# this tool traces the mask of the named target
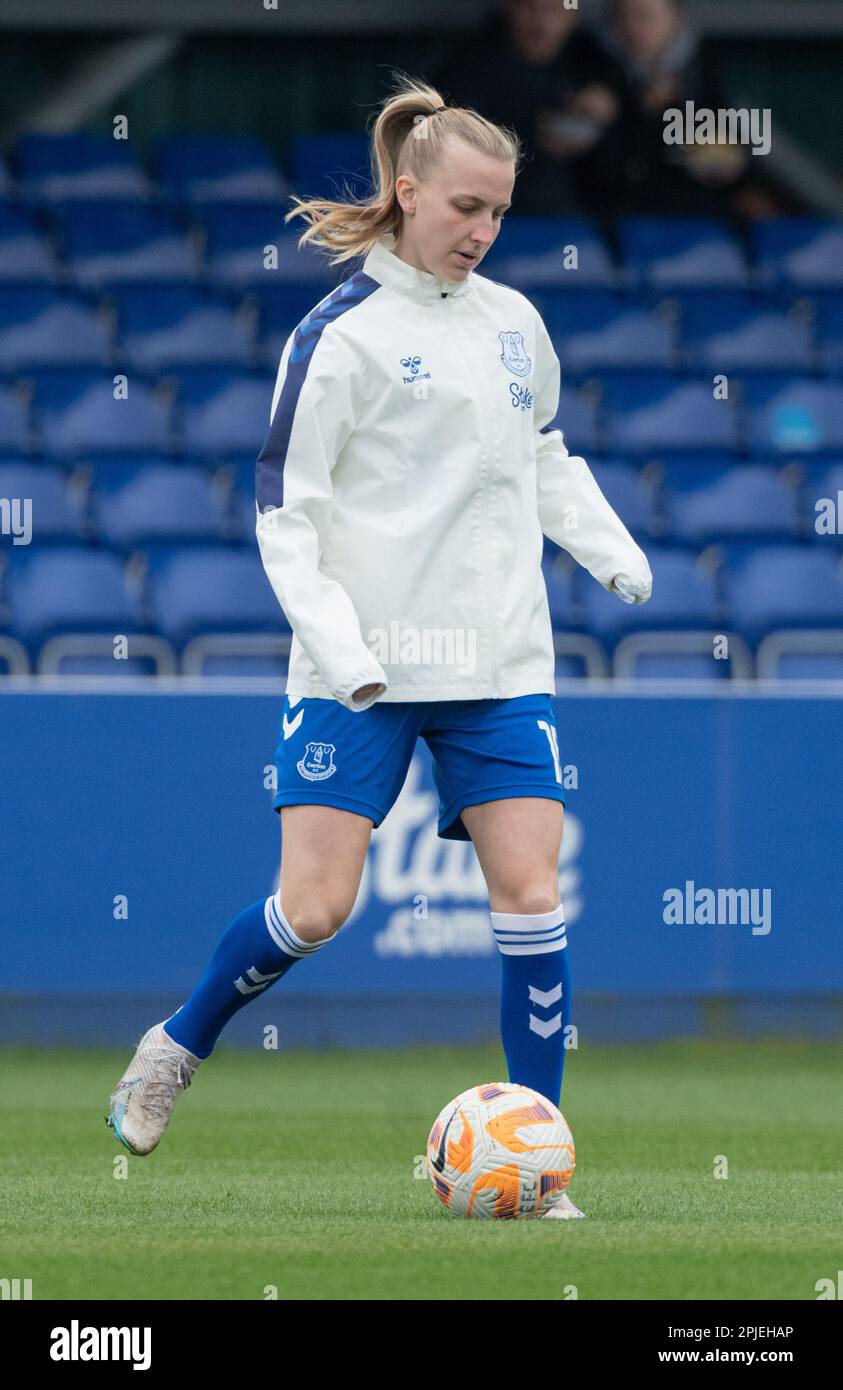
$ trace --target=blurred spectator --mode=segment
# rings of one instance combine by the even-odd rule
[[[462,44],[432,80],[450,104],[472,107],[492,121],[514,128],[524,144],[524,164],[516,182],[513,198],[513,212],[563,214],[581,210],[571,163],[605,133],[605,120],[594,121],[589,109],[577,110],[572,104],[577,92],[605,72],[606,58],[592,35],[580,25],[578,11],[563,0],[502,0],[477,33]],[[553,148],[542,148],[538,136],[547,121],[555,123]]]
[[[687,22],[682,0],[608,0],[605,28],[599,35],[602,52],[593,80],[579,90],[572,104],[555,118],[544,117],[537,134],[544,154],[567,153],[564,126],[573,114],[579,113],[601,126],[600,138],[576,162],[577,189],[584,203],[595,212],[719,215],[739,213],[762,215],[779,211],[774,193],[766,187],[749,148],[736,144],[670,144],[665,141],[665,109],[678,108],[684,112],[686,102],[715,112],[731,106],[721,83],[716,57],[707,43],[701,43]]]

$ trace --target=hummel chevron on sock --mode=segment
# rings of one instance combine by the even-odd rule
[[[253,999],[262,995],[299,960],[322,949],[333,937],[317,942],[305,942],[298,937],[281,910],[280,890],[275,896],[252,904],[235,918],[223,935],[203,976],[188,999],[162,1026],[172,1039],[203,1060],[210,1054],[222,1030],[233,1015]]]
[[[561,902],[558,907],[544,914],[521,915],[492,912],[491,917],[495,938],[501,954],[502,972],[500,1027],[510,1082],[531,1087],[559,1106],[561,1094],[566,1029],[570,1021],[570,980],[563,908]]]

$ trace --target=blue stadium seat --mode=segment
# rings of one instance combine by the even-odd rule
[[[157,142],[156,161],[160,191],[165,198],[192,202],[281,200],[285,196],[286,186],[264,141],[254,136],[182,135],[161,137]]]
[[[565,445],[570,453],[591,452],[599,447],[599,437],[596,406],[593,400],[574,389],[563,386],[560,390],[559,403],[556,416],[550,424],[552,428],[559,429],[563,435]]]
[[[3,201],[0,205],[0,281],[54,281],[59,276],[59,266],[51,241],[32,214],[13,202]]]
[[[200,272],[194,249],[184,230],[170,213],[163,209],[132,203],[112,203],[66,204],[60,211],[65,255],[71,276],[79,286],[101,287],[114,282],[195,280]]]
[[[645,629],[690,629],[709,628],[720,619],[720,605],[716,579],[710,568],[702,565],[693,553],[652,546],[646,551],[653,575],[653,593],[647,604],[629,605],[609,593],[581,568],[575,572],[575,593],[580,598],[588,628],[603,636]]]
[[[149,387],[134,379],[130,380],[126,399],[115,399],[113,379],[104,373],[66,372],[40,372],[34,375],[34,404],[37,426],[45,452],[53,456],[72,457],[101,452],[135,454],[141,451],[166,451],[171,444],[168,406]]]
[[[72,541],[85,539],[89,530],[86,520],[84,495],[70,484],[66,475],[61,469],[51,465],[23,460],[15,461],[0,459],[0,498],[28,499],[31,503],[33,535],[38,544],[56,539]]]
[[[477,273],[492,280],[509,284],[548,300],[553,289],[577,290],[587,287],[615,287],[618,275],[605,242],[596,225],[585,219],[530,216],[509,214],[505,231],[487,252]],[[572,264],[571,250],[576,250],[576,264]]]
[[[44,285],[0,285],[0,371],[14,372],[33,367],[60,365],[100,365],[112,360],[112,335],[106,318],[80,297],[57,292]]]
[[[803,496],[808,535],[826,546],[843,544],[843,459],[820,467],[810,464],[804,467]]]
[[[221,472],[226,479],[230,493],[232,523],[237,529],[237,533],[242,541],[256,544],[255,532],[256,518],[255,484],[256,460],[255,453],[249,452],[241,456],[233,456],[222,461]]]
[[[205,258],[210,279],[222,287],[247,288],[257,284],[310,282],[313,304],[327,291],[319,286],[334,286],[349,273],[349,267],[331,268],[325,254],[308,245],[298,249],[297,242],[306,226],[285,226],[283,204],[209,205],[202,210],[205,233]],[[265,247],[272,247],[276,264],[271,268],[267,267]]]
[[[744,384],[744,416],[746,424],[748,446],[754,453],[771,454],[806,454],[843,450],[843,385],[833,382],[798,379],[783,381],[779,378],[765,377],[758,379],[748,379]]]
[[[696,287],[707,291],[719,287],[747,287],[751,279],[742,249],[727,225],[714,219],[638,217],[620,219],[618,230],[626,283],[660,289]]]
[[[752,228],[760,282],[764,284],[802,290],[821,288],[843,288],[843,226],[836,221],[803,217],[758,221]]]
[[[657,512],[655,491],[652,480],[643,471],[628,463],[614,460],[596,460],[589,466],[602,492],[632,534],[655,535],[661,529]]]
[[[14,555],[7,581],[11,632],[33,650],[47,638],[61,632],[93,630],[115,634],[141,630],[144,625],[138,596],[134,591],[122,561],[111,553],[82,548],[52,549],[44,548],[22,556]]]
[[[740,292],[713,292],[704,296],[686,295],[679,298],[683,355],[686,366],[692,370],[718,372],[767,370],[807,372],[815,366],[815,357],[811,329],[805,318],[774,303]]]
[[[335,198],[344,194],[347,187],[355,198],[371,196],[370,155],[370,143],[368,137],[352,133],[298,134],[292,141],[292,187],[300,196]]]
[[[187,453],[219,458],[233,453],[260,452],[269,429],[270,415],[274,378],[267,376],[239,376],[222,372],[179,373],[174,379],[178,382],[178,400],[182,446]]]
[[[245,313],[236,313],[227,301],[190,285],[125,286],[111,292],[117,311],[120,339],[124,350],[120,357],[130,365],[144,371],[155,371],[175,367],[200,365],[249,366],[253,362],[255,351],[250,323]]]
[[[820,361],[826,372],[843,373],[843,294],[830,293],[818,298],[816,305],[816,329],[819,346]]]
[[[220,548],[193,549],[151,555],[149,581],[151,602],[157,628],[177,646],[200,633],[218,631],[256,631],[279,632],[286,627],[281,609],[266,578],[258,555],[252,551]]]
[[[780,470],[757,463],[733,468],[716,463],[709,465],[695,461],[687,464],[673,462],[664,466],[664,495],[672,536],[683,541],[700,542],[744,536],[759,536],[784,539],[798,537],[801,532],[799,499],[795,479]]]
[[[563,370],[580,374],[593,371],[650,367],[671,369],[676,359],[674,328],[668,318],[644,307],[623,295],[599,291],[560,294],[545,301],[544,320]]]
[[[292,634],[279,607],[283,631],[276,633],[206,633],[191,640],[182,652],[181,669],[184,675],[211,677],[270,677],[284,684],[287,678]]]
[[[843,681],[843,630],[786,629],[769,633],[759,645],[757,656],[757,674],[759,679],[828,680]]]
[[[666,631],[662,633],[644,632],[631,634],[621,640],[614,652],[613,673],[617,679],[669,680],[718,682],[733,679],[751,679],[753,673],[751,655],[742,640],[735,634],[728,634],[728,657],[715,657],[711,632]]]
[[[602,413],[606,431],[607,447],[613,451],[656,452],[663,450],[712,450],[735,449],[738,444],[738,423],[732,400],[715,400],[710,381],[679,381],[667,375],[643,374],[604,380]]]
[[[12,386],[0,385],[0,450],[7,452],[27,452],[32,442],[29,413],[25,400]]]
[[[80,133],[56,134],[38,132],[21,135],[16,152],[23,195],[29,199],[58,202],[80,199],[145,199],[150,191],[150,186],[128,141],[115,139],[111,136]]]
[[[545,553],[542,560],[542,570],[545,581],[552,628],[563,630],[571,628],[575,623],[576,618],[571,590],[571,567],[564,555],[560,555],[557,550],[557,554]]]
[[[730,555],[723,579],[732,624],[754,641],[773,629],[800,626],[843,626],[843,575],[839,554],[816,547],[772,546],[754,548],[736,558]]]
[[[205,469],[183,463],[146,463],[96,466],[92,489],[92,508],[100,540],[115,547],[122,546],[225,541],[231,535],[226,496]]]
[[[275,283],[267,276],[266,281],[250,287],[250,300],[257,306],[261,339],[261,356],[267,366],[277,370],[286,341],[301,321],[321,301],[323,286],[313,287],[310,283],[294,284]]]

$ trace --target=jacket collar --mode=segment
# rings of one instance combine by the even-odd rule
[[[429,272],[419,270],[397,256],[394,252],[395,236],[388,232],[372,247],[365,259],[361,270],[383,285],[406,297],[421,303],[430,304],[438,301],[444,293],[450,298],[462,297],[469,291],[472,272],[462,281],[444,281]]]

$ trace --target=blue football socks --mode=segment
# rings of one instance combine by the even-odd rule
[[[510,1082],[527,1086],[537,1091],[558,1106],[560,1102],[567,1031],[571,1019],[570,998],[570,980],[563,905],[543,914],[520,915],[491,912],[495,938],[501,954],[502,972],[500,1027]]]
[[[224,933],[204,974],[188,999],[163,1026],[172,1039],[202,1060],[209,1055],[224,1027],[233,1015],[252,1000],[261,996],[299,960],[322,949],[333,937],[318,942],[305,942],[298,937],[281,910],[280,890],[275,896],[255,902],[238,915]]]

